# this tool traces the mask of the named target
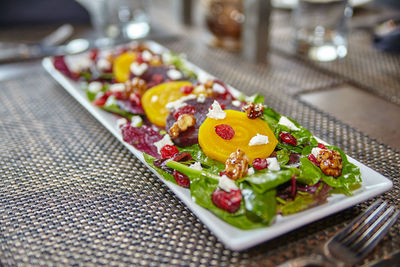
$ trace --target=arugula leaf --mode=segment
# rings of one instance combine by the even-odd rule
[[[278,186],[290,180],[293,174],[299,171],[295,168],[283,168],[279,171],[271,171],[266,169],[256,172],[254,175],[248,176],[243,180],[248,182],[256,192],[261,194]]]
[[[146,162],[155,170],[166,180],[174,183],[177,184],[176,180],[175,179],[171,173],[166,172],[160,168],[156,167],[154,164],[154,162],[155,158],[151,156],[146,153],[143,152],[143,155]]]
[[[321,170],[320,168],[319,168],[313,163],[305,157],[303,157],[299,159],[301,164],[300,167],[300,175],[296,177],[296,181],[298,181],[304,184],[309,185],[313,185],[317,183],[324,175]]]
[[[284,148],[276,152],[278,162],[280,166],[284,166],[285,165],[289,162],[290,158],[290,156],[291,152]]]
[[[276,194],[276,189],[269,190],[261,194],[255,191],[247,182],[241,184],[241,190],[243,195],[246,212],[246,216],[251,220],[257,222],[261,222],[266,224],[270,224],[273,219],[276,215],[277,210],[276,199],[275,200]]]
[[[259,103],[263,104],[264,102],[264,96],[263,96],[260,94],[255,94],[253,95],[245,98],[245,100],[246,102],[258,104]]]
[[[210,158],[205,155],[198,144],[194,144],[196,145],[188,146],[190,147],[179,148],[180,152],[183,152],[190,153],[192,157],[195,161],[199,161],[202,165],[203,167],[207,169],[207,171],[216,174],[218,174],[225,169],[225,165],[224,164]]]
[[[297,195],[294,200],[290,201],[286,201],[286,203],[284,204],[280,204],[278,208],[283,216],[296,213],[309,208],[315,201],[313,195],[305,193],[304,195]]]

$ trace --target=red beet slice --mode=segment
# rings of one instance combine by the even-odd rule
[[[121,127],[122,136],[124,141],[132,145],[137,149],[150,155],[156,158],[161,158],[154,144],[154,143],[162,139],[161,135],[150,127],[145,125],[138,127],[134,127],[127,123]]]

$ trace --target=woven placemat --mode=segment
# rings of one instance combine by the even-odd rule
[[[54,265],[105,265],[188,266],[192,265],[215,266],[237,265],[242,266],[264,265],[272,266],[290,259],[310,253],[369,205],[373,200],[361,204],[242,252],[235,252],[228,249],[189,211],[179,199],[82,107],[45,73],[38,73],[0,83],[0,261],[3,266]],[[274,54],[269,67],[248,65],[223,50],[196,47],[194,43],[181,40],[164,44],[175,51],[186,53],[191,61],[248,94],[259,92],[266,96],[266,103],[277,110],[296,119],[324,140],[341,147],[347,153],[393,180],[395,189],[379,197],[399,206],[399,177],[400,159],[399,153],[369,138],[360,132],[297,100],[291,96],[297,85],[307,88],[323,87],[337,81],[306,66],[300,66]],[[366,260],[368,262],[400,249],[399,222]],[[284,68],[293,67],[289,74]]]

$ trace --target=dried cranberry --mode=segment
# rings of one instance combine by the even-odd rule
[[[173,115],[176,120],[178,120],[179,116],[183,114],[192,114],[192,115],[196,112],[196,108],[194,106],[190,105],[184,105],[174,112]]]
[[[326,149],[325,145],[321,143],[318,143],[318,148],[325,149]]]
[[[233,100],[235,99],[229,91],[227,87],[223,82],[216,80],[214,80],[214,83],[216,83],[220,85],[225,88],[225,92],[221,94],[222,93],[217,93],[216,96],[217,98],[221,98],[227,100]]]
[[[97,106],[104,106],[108,98],[108,97],[112,95],[112,92],[108,91],[106,92],[99,98],[93,101],[93,104]]]
[[[226,174],[226,172],[225,171],[221,171],[220,173],[219,171],[219,176],[222,176]]]
[[[145,61],[143,58],[142,53],[138,53],[137,56],[136,61],[140,64],[144,63]]]
[[[193,89],[194,91],[194,87],[191,85],[184,85],[186,86],[182,86],[180,89],[181,92],[185,94],[189,94],[192,93]]]
[[[284,132],[280,132],[279,137],[281,138],[282,142],[295,146],[297,145],[297,139],[290,134],[291,133]]]
[[[216,189],[212,194],[212,201],[217,207],[226,211],[230,213],[233,213],[237,211],[240,207],[241,199],[242,199],[242,195],[240,190],[232,190],[229,192],[220,189]]]
[[[174,169],[173,175],[175,179],[179,186],[186,187],[184,188],[189,188],[190,184],[190,181],[187,175],[184,174],[175,170]]]
[[[252,163],[253,167],[257,169],[257,170],[261,170],[267,168],[268,166],[268,164],[266,159],[259,158],[255,158]]]
[[[215,131],[217,135],[226,140],[230,140],[234,137],[235,133],[235,132],[231,126],[229,125],[224,124],[220,124],[216,126],[215,127]]]
[[[307,158],[317,166],[319,166],[320,165],[317,160],[316,157],[312,154],[310,154]]]
[[[91,60],[95,60],[97,57],[99,53],[99,50],[97,49],[93,49],[89,51],[89,56]]]
[[[165,145],[160,151],[161,153],[161,157],[164,158],[172,158],[175,154],[179,153],[179,151],[177,147],[172,145]]]

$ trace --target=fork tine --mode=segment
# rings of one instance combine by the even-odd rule
[[[362,247],[360,248],[359,249],[359,257],[363,257],[369,253],[383,237],[384,237],[391,227],[396,221],[399,216],[400,212],[400,211],[395,211],[394,207],[392,205],[390,208],[390,212],[388,212],[387,215],[381,215],[383,216],[381,217],[386,216],[394,212],[394,214],[390,217],[387,220],[383,225],[377,225],[378,229],[368,240],[364,242]]]
[[[367,210],[366,217],[365,215],[362,219],[361,217],[360,220],[357,225],[356,223],[352,228],[342,240],[341,243],[347,246],[351,246],[350,245],[354,240],[359,239],[362,235],[370,226],[378,216],[377,215],[381,213],[386,207],[387,206],[387,202],[381,202],[381,201],[376,204],[382,203],[378,206],[380,207],[372,206],[372,208]]]
[[[346,227],[339,233],[335,236],[334,235],[333,239],[335,242],[340,242],[356,229],[364,222],[366,218],[370,216],[374,211],[382,202],[381,200],[378,200],[372,204],[365,212],[361,214],[357,217]]]

